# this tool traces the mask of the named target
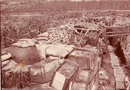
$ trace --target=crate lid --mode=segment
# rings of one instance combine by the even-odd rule
[[[79,65],[69,60],[65,60],[65,62],[56,70],[66,76],[66,78],[68,78],[72,77],[72,76],[78,68],[79,66]]]

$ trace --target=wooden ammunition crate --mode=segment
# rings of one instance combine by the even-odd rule
[[[92,89],[96,90],[93,88],[97,88],[98,86],[99,76],[98,71],[95,76],[92,76],[94,77],[90,80],[86,82],[78,81],[79,82],[76,81],[71,85],[69,90],[94,90]],[[88,79],[90,77],[89,75]]]
[[[74,82],[71,86],[69,90],[87,90],[87,88],[86,83],[82,82]]]
[[[78,73],[76,77],[75,83],[76,82],[82,82],[89,83],[92,77],[93,77],[92,74],[92,70],[83,70],[80,68],[79,67]]]
[[[100,62],[98,62],[95,66],[94,70],[83,70],[80,68],[79,68],[77,76],[76,75],[76,80],[74,81],[79,82],[86,82],[84,83],[89,84],[92,80],[95,75],[99,72],[100,64]]]
[[[58,90],[67,90],[71,81],[72,83],[75,79],[77,75],[79,66],[77,66],[79,65],[75,63],[70,61],[71,60],[67,60],[59,67],[57,67],[59,68],[55,71],[50,83],[50,86]]]
[[[83,69],[93,69],[94,65],[95,58],[95,54],[93,52],[85,50],[74,50],[68,57],[68,59],[80,65],[78,66]]]

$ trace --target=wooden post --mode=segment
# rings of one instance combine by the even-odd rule
[[[105,50],[107,51],[105,51],[108,55],[108,43],[106,34],[106,30],[105,29],[104,35],[105,45]]]

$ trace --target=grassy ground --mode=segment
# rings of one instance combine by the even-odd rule
[[[53,12],[44,14],[39,12],[39,13],[32,12],[30,13],[18,13],[2,14],[1,19],[1,33],[2,39],[1,37],[2,43],[2,47],[6,47],[10,46],[10,45],[18,40],[18,39],[23,38],[33,38],[38,34],[47,31],[47,28],[52,27],[54,27],[62,25],[70,19],[75,18],[79,18],[84,14],[90,16],[95,16],[93,17],[100,16],[110,16],[123,15],[123,17],[129,17],[130,15],[130,11],[102,11],[98,10],[100,11],[76,11],[78,12],[73,11],[69,12],[71,11],[63,12],[64,13]]]

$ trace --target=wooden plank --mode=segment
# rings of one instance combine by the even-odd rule
[[[122,28],[129,27],[129,25],[125,26],[105,26],[105,28],[111,29],[115,29]]]
[[[64,83],[66,78],[65,77],[65,76],[58,72],[56,72],[55,77],[54,79],[62,83]]]
[[[66,79],[64,75],[63,75],[58,72],[56,72],[55,75],[52,85],[52,87],[53,87],[58,90],[62,90]]]
[[[123,34],[119,34],[107,35],[105,35],[111,37],[116,36],[127,35],[129,35],[130,33],[125,33]]]
[[[93,29],[81,28],[75,28],[78,29],[86,31],[98,31],[98,29]]]
[[[106,33],[106,29],[104,33],[105,47],[107,53],[108,51],[109,53],[108,48],[108,43]]]
[[[106,32],[106,34],[111,34],[122,33],[120,34],[130,33],[130,32],[121,31],[123,32],[119,31],[115,32],[116,31],[112,32]]]

